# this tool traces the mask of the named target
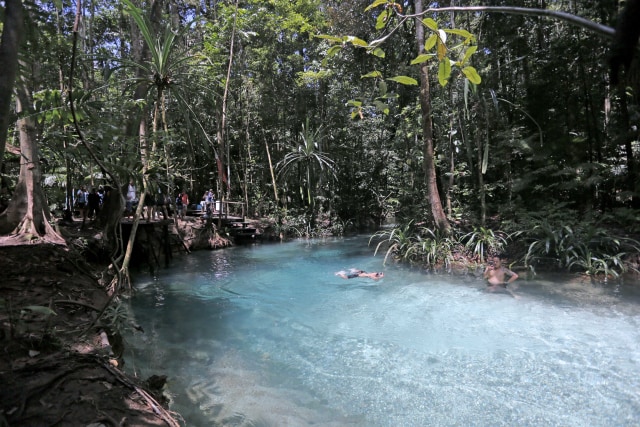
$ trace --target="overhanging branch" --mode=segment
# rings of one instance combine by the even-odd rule
[[[615,33],[615,29],[566,12],[544,9],[516,7],[486,6],[469,6],[467,7],[461,6],[457,7],[429,8],[422,12],[421,16],[429,13],[452,12],[485,12],[502,13],[515,15],[538,16],[547,17],[565,21],[569,23],[607,37],[612,38]]]

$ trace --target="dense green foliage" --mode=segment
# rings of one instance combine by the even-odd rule
[[[389,219],[401,225],[378,236],[391,242],[390,251],[414,262],[448,266],[458,250],[481,262],[489,254],[509,250],[529,264],[553,257],[558,267],[611,276],[626,271],[625,262],[637,255],[640,218],[638,78],[635,64],[623,86],[610,86],[606,61],[610,40],[566,22],[529,14],[427,11],[423,17],[427,32],[425,55],[416,56],[416,20],[396,18],[413,13],[414,2],[359,0],[251,0],[196,2],[131,1],[82,3],[80,56],[76,60],[73,90],[79,124],[92,150],[123,183],[130,178],[175,193],[184,187],[196,202],[209,187],[222,199],[244,202],[250,215],[275,217],[283,234],[311,235],[365,228],[376,229]],[[69,110],[70,57],[75,5],[65,1],[25,2],[28,26],[21,48],[21,72],[32,90],[45,190],[50,206],[59,211],[76,186],[109,184],[108,178],[78,141]],[[456,232],[451,236],[434,229],[428,200],[425,196],[426,180],[419,97],[419,63],[431,64],[430,98],[438,187],[444,209]],[[573,2],[566,12],[612,27],[618,12],[615,2]],[[3,160],[1,201],[7,204],[17,183],[20,155],[7,152]],[[150,124],[149,147],[142,147],[138,124],[143,116]],[[516,0],[508,6],[539,8],[540,1]],[[551,0],[545,6],[553,11],[568,4]],[[17,128],[8,132],[10,144],[17,147]],[[437,34],[458,41],[447,48]],[[159,8],[160,20],[151,20],[153,7]],[[149,56],[135,54],[146,45]]]

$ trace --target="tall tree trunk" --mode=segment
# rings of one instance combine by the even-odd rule
[[[476,159],[478,191],[480,207],[480,221],[482,226],[486,226],[486,215],[487,211],[486,200],[486,191],[484,181],[484,175],[486,168],[485,156],[488,156],[488,152],[489,148],[487,143],[483,148],[482,129],[476,129],[474,136],[476,143]],[[489,132],[488,119],[486,125],[487,132]],[[486,117],[486,109],[484,112]],[[487,140],[488,142],[488,135]]]
[[[454,133],[454,129],[453,112],[450,117],[449,134],[449,175],[446,181],[445,196],[446,200],[447,212],[450,217],[451,217],[453,213],[452,206],[452,191],[455,181],[455,152]]]
[[[265,144],[265,148],[268,160],[274,194],[274,201],[278,207],[280,203],[278,196],[275,174],[269,148],[268,141],[265,134],[263,129],[263,136]]]
[[[22,0],[5,0],[5,16],[0,45],[0,82],[0,169],[4,158],[5,147],[7,134],[10,122],[10,113],[12,95],[15,81],[18,59],[18,54],[24,21],[22,4]]]
[[[450,225],[445,214],[438,189],[434,156],[435,154],[433,136],[433,128],[431,114],[430,92],[428,66],[428,62],[422,62],[420,66],[420,100],[422,124],[424,164],[424,170],[426,178],[428,203],[429,202],[434,223],[437,229],[446,233],[450,233]],[[420,18],[416,18],[415,22],[416,28],[416,37],[418,54],[422,54],[424,50],[425,39],[423,26]],[[415,0],[415,7],[416,15],[421,16],[423,9],[422,0]]]
[[[48,242],[64,245],[65,241],[49,224],[50,213],[41,184],[42,176],[40,166],[39,150],[36,141],[36,124],[33,114],[29,114],[29,107],[33,102],[27,88],[27,82],[23,79],[17,86],[16,108],[18,115],[22,117],[17,122],[20,141],[20,171],[16,188],[7,208],[0,216],[0,234],[10,233],[15,241],[25,243],[37,239],[41,239]]]
[[[149,113],[147,107],[143,107],[140,113],[140,119],[137,126],[138,132],[140,156],[142,167],[141,171],[143,188],[141,189],[137,207],[134,215],[132,227],[120,268],[118,279],[125,282],[126,286],[130,284],[129,272],[128,268],[132,254],[139,222],[143,210],[145,197],[149,190],[149,184],[147,175],[149,158],[148,133],[147,117]],[[149,48],[144,42],[139,29],[136,25],[132,25],[133,46],[137,46],[133,52],[134,60],[140,64],[144,63],[150,55]],[[160,15],[162,7],[162,0],[154,0],[150,6],[150,20],[152,24],[152,30],[155,34],[160,21]],[[146,99],[147,86],[143,83],[137,86],[134,95],[134,99]],[[145,77],[142,70],[138,68],[136,76],[140,78]]]
[[[234,56],[234,47],[237,15],[238,11],[238,0],[235,0],[235,5],[234,18],[230,43],[230,48],[228,65],[222,101],[220,116],[217,129],[217,138],[219,146],[217,162],[219,188],[221,192],[219,196],[221,203],[225,200],[224,193],[230,198],[230,174],[228,162],[228,148],[226,144],[225,137],[226,115],[229,86],[231,72]],[[227,172],[224,171],[225,165],[227,168]]]
[[[626,88],[618,87],[619,93],[622,127],[625,131],[623,139],[624,148],[627,162],[627,178],[625,184],[625,190],[629,191],[631,195],[631,207],[635,209],[640,209],[640,177],[638,161],[635,158],[633,147],[633,143],[638,140],[640,133],[635,127],[631,125],[631,121],[627,99]]]

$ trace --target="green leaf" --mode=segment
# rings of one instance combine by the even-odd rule
[[[127,10],[131,15],[139,28],[142,35],[151,51],[152,55],[156,56],[157,53],[154,48],[153,50],[154,42],[150,29],[149,31],[149,25],[147,25],[147,22],[143,16],[142,11],[138,8],[129,0],[123,0],[123,1],[127,7]]]
[[[401,84],[408,85],[418,85],[418,83],[416,79],[406,76],[395,76],[387,79]]]
[[[314,35],[315,38],[325,39],[336,43],[342,43],[343,41],[342,37],[340,37],[329,35],[322,34],[318,35]]]
[[[351,100],[347,101],[347,103],[348,106],[360,107],[362,106],[362,102],[360,101],[354,100]]]
[[[385,52],[380,48],[375,48],[371,53],[375,56],[382,58],[385,58]]]
[[[369,45],[368,43],[361,39],[357,37],[353,36],[347,36],[345,39],[345,41],[349,42],[356,46],[364,47],[368,47]]]
[[[379,89],[380,96],[383,97],[387,94],[387,85],[385,81],[384,80],[380,80],[378,87]]]
[[[339,52],[342,48],[342,45],[335,45],[333,46],[327,50],[327,56],[333,56]]]
[[[474,67],[470,66],[469,66],[462,68],[462,71],[466,78],[472,83],[476,84],[476,85],[481,83],[481,78],[477,71]]]
[[[435,56],[435,54],[420,54],[420,55],[411,61],[410,64],[413,65],[420,64],[429,60]]]
[[[461,61],[463,64],[468,61],[471,56],[477,51],[477,46],[470,46],[465,52],[465,54],[463,60]]]
[[[360,77],[363,78],[373,78],[382,77],[382,73],[378,71],[372,71]]]
[[[471,33],[465,30],[461,29],[445,29],[444,31],[450,34],[453,34],[461,36],[467,39],[472,39],[475,37]]]
[[[390,11],[387,9],[380,13],[376,20],[375,29],[379,30],[383,29],[386,25],[391,15]]]
[[[365,12],[370,10],[376,7],[387,4],[388,2],[388,0],[375,0],[374,2],[365,8]]]
[[[437,34],[433,33],[435,34],[431,34],[425,43],[425,50],[428,51],[432,49],[435,46],[438,39],[438,38]]]
[[[440,85],[444,87],[448,82],[451,72],[451,65],[450,61],[446,58],[444,60],[440,61],[439,66],[438,73],[438,77]]]
[[[435,32],[439,31],[438,30],[438,25],[436,21],[434,19],[430,18],[425,18],[427,19],[423,19],[422,22],[426,27]]]
[[[390,110],[389,109],[388,105],[380,101],[376,100],[373,103],[379,111],[383,112],[383,114],[388,115]]]
[[[33,312],[42,314],[47,315],[57,315],[54,311],[47,307],[43,306],[31,305],[32,306],[27,306],[22,309],[24,310],[28,310]]]

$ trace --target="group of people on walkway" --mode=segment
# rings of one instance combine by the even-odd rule
[[[105,191],[103,186],[95,187],[92,188],[91,192],[87,191],[86,186],[82,185],[77,191],[75,195],[75,200],[74,207],[78,210],[80,218],[82,218],[82,227],[84,227],[87,219],[96,219],[103,206],[105,195]]]
[[[159,187],[156,194],[146,194],[144,200],[145,211],[143,216],[148,222],[155,219],[159,219],[160,215],[164,219],[168,219],[171,215],[173,206],[175,206],[175,211],[177,218],[184,219],[190,204],[190,200],[187,191],[184,189],[178,193],[174,199],[163,192]],[[124,217],[132,219],[139,201],[135,184],[133,180],[131,180],[124,190],[126,203]],[[202,197],[200,205],[204,215],[213,215],[216,211],[216,198],[213,189],[209,189]]]
[[[186,211],[189,205],[189,198],[187,192],[183,190],[183,191],[178,194],[176,198],[176,210],[178,218],[183,219],[184,219],[185,215],[186,215]]]
[[[188,193],[184,190],[180,191],[174,199],[164,192],[159,186],[155,194],[150,193],[146,193],[144,199],[144,211],[142,217],[148,222],[162,218],[166,220],[172,216],[173,206],[175,206],[176,218],[184,219],[189,203],[189,198]],[[137,190],[133,180],[130,180],[125,192],[125,198],[126,202],[124,216],[126,218],[133,218],[139,202]]]

